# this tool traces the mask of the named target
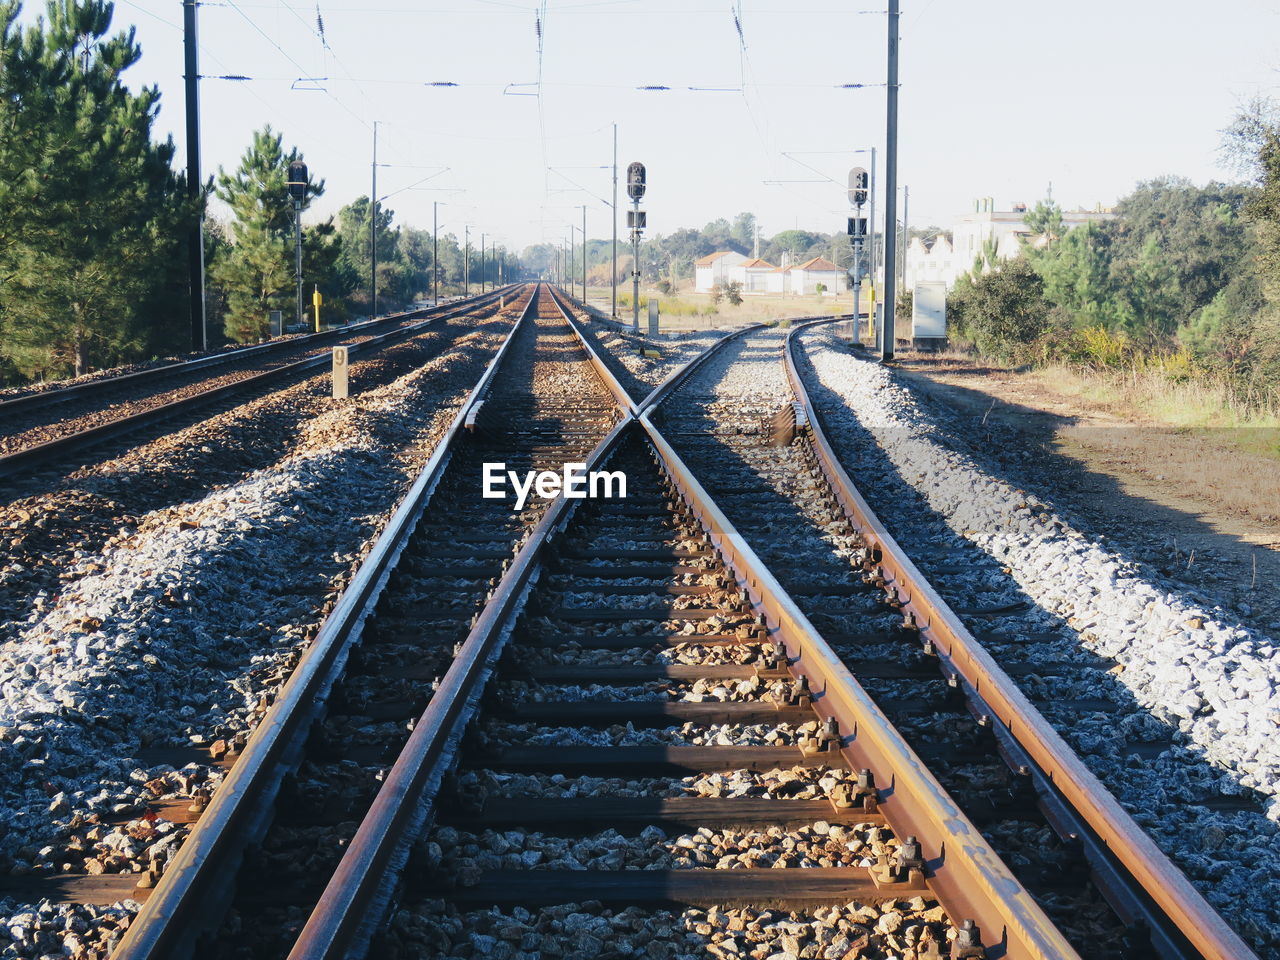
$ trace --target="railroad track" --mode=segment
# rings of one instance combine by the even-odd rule
[[[578,458],[613,426],[616,403],[598,380],[559,312],[546,297],[534,297],[452,426],[364,566],[274,700],[251,739],[146,759],[184,768],[190,798],[153,803],[147,817],[172,822],[198,821],[189,845],[194,867],[168,849],[166,879],[181,879],[188,893],[181,915],[191,934],[216,934],[229,906],[237,917],[256,903],[270,917],[305,916],[324,874],[298,877],[297,869],[316,870],[325,856],[341,853],[343,825],[359,819],[362,801],[407,733],[406,723],[431,693],[432,663],[447,664],[457,631],[464,632],[493,581],[547,501],[534,496],[521,511],[512,511],[510,499],[479,500],[482,462],[501,462],[518,473]],[[31,900],[48,895],[64,903],[105,903],[146,895],[164,864],[154,861],[151,875],[56,876],[4,892]],[[270,901],[252,897],[233,904],[231,879],[244,856],[250,878],[272,876]],[[348,661],[349,641],[377,606],[376,617],[363,630],[364,643]],[[308,860],[274,856],[281,845],[295,851],[305,843]],[[384,581],[402,550],[405,556],[384,596]],[[353,756],[334,755],[333,743],[351,742]],[[492,411],[519,411],[519,419],[490,416]],[[202,957],[214,941],[205,940],[194,950]],[[285,813],[276,816],[281,794]]]
[[[116,377],[84,382],[73,386],[31,394],[0,403],[5,435],[0,438],[0,478],[20,475],[44,465],[60,462],[98,444],[142,431],[215,404],[242,397],[312,371],[322,370],[331,363],[329,351],[320,348],[345,343],[354,359],[407,340],[440,322],[485,310],[516,294],[517,287],[441,307],[390,315],[347,328],[302,336]]]
[[[814,444],[818,473],[802,481],[821,502],[829,529],[872,582],[800,583],[794,600],[654,423],[653,411],[699,368],[694,361],[641,403],[631,400],[595,357],[592,364],[615,398],[620,420],[597,417],[586,469],[621,469],[629,483],[626,500],[552,500],[548,508],[505,529],[508,540],[522,527],[516,555],[420,556],[410,537],[430,490],[447,491],[440,469],[426,471],[361,573],[231,771],[114,956],[122,957],[218,956],[209,950],[246,950],[242,955],[302,957],[504,955],[533,950],[588,956],[621,939],[652,956],[793,954],[856,956],[1047,957],[1110,956],[1076,949],[996,851],[824,639],[819,627],[862,618],[862,644],[914,642],[926,657],[949,660],[963,695],[972,681],[954,662],[962,653],[927,585],[898,563],[895,543],[844,501],[838,469],[824,460],[819,426],[803,395],[755,438]],[[339,688],[338,708],[359,710],[390,700],[391,723],[413,726],[394,764],[359,793],[367,812],[357,828],[342,830],[341,858],[286,833],[247,859],[259,895],[323,877],[327,885],[308,917],[295,900],[237,925],[271,934],[246,944],[233,921],[213,942],[198,937],[218,925],[229,870],[275,808],[243,787],[305,737],[293,705],[314,700],[319,675]],[[1192,892],[1192,900],[1158,902],[1153,914],[1195,945],[1185,956],[1246,957],[1251,954]],[[352,815],[341,789],[302,776],[286,791],[323,823]],[[497,395],[454,425],[484,438],[506,424]],[[319,748],[358,752],[329,763],[386,761],[390,753],[362,757],[332,711]],[[1003,749],[1021,746],[1016,720],[991,707],[985,723]],[[405,642],[418,662],[409,676],[387,676],[381,649]],[[355,647],[358,625],[387,579],[378,614]],[[484,587],[459,594],[465,558]],[[479,522],[467,524],[481,549],[493,542]],[[348,647],[356,673],[336,682]],[[304,851],[304,859],[270,859],[277,850]],[[394,923],[375,940],[394,904]],[[1187,931],[1187,907],[1200,928]]]

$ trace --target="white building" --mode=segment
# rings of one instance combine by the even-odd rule
[[[913,289],[918,282],[943,282],[952,285],[954,277],[958,275],[954,269],[954,251],[952,245],[945,236],[939,236],[927,243],[920,237],[913,238],[908,246],[904,271],[906,289]]]
[[[822,286],[823,295],[839,295],[847,290],[847,274],[835,264],[821,257],[816,257],[790,268],[789,277],[786,291],[798,295],[806,295],[820,292],[817,287]]]
[[[730,281],[735,281],[741,284],[741,292],[745,294],[752,293],[765,293],[769,291],[769,276],[778,269],[770,262],[761,258],[754,258],[743,262],[728,269],[727,276]]]
[[[766,275],[767,287],[767,291],[771,293],[785,293],[789,292],[790,273],[794,268],[790,266],[781,266],[771,271]]]
[[[694,288],[696,292],[710,292],[711,288],[717,284],[722,284],[733,278],[729,276],[730,269],[743,263],[747,259],[744,255],[731,251],[719,251],[695,261],[695,283]]]
[[[986,246],[994,243],[996,259],[1013,259],[1033,237],[1025,221],[1028,210],[1026,203],[1013,203],[1008,211],[996,211],[992,198],[975,201],[974,211],[954,222],[951,243],[940,237],[928,246],[917,238],[908,247],[904,274],[909,290],[918,281],[943,281],[950,289],[961,275],[970,272]],[[1063,211],[1064,226],[1069,230],[1085,224],[1103,222],[1114,218],[1114,212],[1100,208],[1093,211]]]

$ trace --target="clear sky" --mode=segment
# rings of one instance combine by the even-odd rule
[[[638,158],[648,165],[650,190],[645,205],[652,234],[753,210],[765,235],[793,227],[827,231],[843,229],[845,172],[868,159],[852,151],[884,144],[884,88],[838,89],[842,83],[884,84],[886,19],[882,0],[405,0],[294,0],[212,0],[199,6],[202,75],[243,74],[251,81],[203,80],[203,161],[206,175],[236,162],[254,129],[269,123],[299,147],[329,190],[314,210],[326,215],[369,189],[373,120],[379,128],[379,191],[400,221],[431,229],[432,201],[440,201],[441,232],[496,235],[512,247],[565,237],[586,202],[590,236],[608,237],[610,178],[613,122],[618,124],[620,166]],[[1217,164],[1221,132],[1243,100],[1258,94],[1280,96],[1280,5],[1273,0],[1223,0],[1215,5],[1178,0],[969,0],[908,0],[902,10],[900,182],[910,186],[910,222],[947,225],[985,195],[1001,206],[1043,197],[1048,183],[1063,206],[1110,204],[1143,179],[1173,173],[1200,181],[1231,176]],[[144,57],[125,77],[131,85],[158,84],[163,94],[158,132],[172,133],[184,161],[181,0],[117,0],[116,26],[136,25]],[[23,20],[32,20],[43,6],[28,0]],[[666,85],[670,91],[637,91],[641,85]]]

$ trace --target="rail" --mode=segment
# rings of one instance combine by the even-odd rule
[[[999,721],[994,725],[1006,749],[1030,758],[1035,785],[1049,819],[1061,832],[1078,833],[1103,890],[1126,921],[1147,923],[1160,957],[1196,956],[1216,960],[1244,960],[1256,957],[1117,801],[968,630],[880,522],[845,470],[824,432],[821,415],[812,403],[799,368],[799,334],[828,320],[814,320],[791,329],[783,348],[787,375],[794,397],[808,417],[808,435],[822,470],[847,517],[877,553],[884,576],[923,635],[931,641],[943,667],[960,675],[978,709]],[[1180,942],[1183,937],[1198,953],[1188,954]],[[1137,882],[1139,889],[1126,882],[1125,872]]]
[[[639,425],[662,467],[761,612],[772,635],[786,644],[794,674],[808,678],[819,716],[834,718],[841,732],[840,747],[851,763],[878,771],[884,811],[898,835],[916,835],[928,857],[929,881],[952,916],[976,919],[989,938],[1001,937],[1004,957],[1078,959],[1078,955],[911,750],[735,529],[649,419],[650,404],[635,418],[619,400],[625,417],[589,457],[589,469],[605,460],[625,431]],[[384,916],[413,835],[430,818],[431,786],[437,784],[454,756],[464,723],[473,711],[523,595],[536,577],[547,544],[569,519],[577,502],[561,498],[553,504],[503,577],[421,719],[407,749],[388,776],[374,805],[378,815],[363,822],[289,956],[289,960],[337,960],[365,956],[371,945],[371,933]],[[724,337],[703,354],[704,359],[735,338]],[[659,397],[668,396],[683,377],[674,378]],[[685,376],[697,367],[686,363]]]
[[[64,386],[56,386],[0,401],[0,416],[60,403],[109,391],[123,384],[148,381],[254,358],[285,352],[300,347],[321,346],[388,325],[414,319],[422,319],[455,309],[461,301],[455,301],[448,304],[388,314],[330,330],[277,339],[266,343],[229,349],[217,353],[115,376],[102,378]],[[472,307],[492,298],[481,294],[464,301]],[[511,291],[505,288],[494,295],[500,296]]]
[[[266,830],[283,777],[296,763],[314,718],[322,707],[405,544],[427,508],[470,409],[488,387],[521,325],[529,318],[537,297],[532,297],[420,473],[258,727],[170,864],[113,955],[113,960],[151,960],[196,954],[197,938],[224,914],[226,902],[235,888],[231,880],[246,847]]]
[[[15,475],[36,465],[48,462],[79,448],[125,434],[183,411],[210,403],[230,394],[250,389],[286,376],[326,367],[331,363],[330,355],[322,353],[288,363],[243,379],[198,393],[75,433],[0,455],[0,478]],[[447,307],[416,323],[401,326],[349,347],[349,356],[359,356],[416,335],[434,323],[467,313],[492,301],[492,296],[483,301],[478,298]]]

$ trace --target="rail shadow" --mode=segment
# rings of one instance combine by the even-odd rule
[[[123,526],[132,528],[144,515],[200,500],[218,488],[242,481],[257,470],[270,468],[295,449],[308,422],[328,408],[311,406],[317,401],[327,405],[327,380],[311,371],[274,385],[277,390],[313,379],[317,382],[296,402],[260,411],[234,411],[271,391],[264,390],[170,420],[95,448],[91,453],[95,468],[54,467],[6,485],[0,501],[0,528],[10,527],[9,557],[32,557],[22,570],[0,571],[0,621],[19,622],[29,616],[40,593],[55,596],[63,586],[63,572],[76,564],[78,555],[98,555]],[[353,373],[353,395],[384,384],[445,353],[478,327],[461,323],[440,328],[437,334],[416,344],[403,343],[389,349],[377,371],[356,369]],[[361,417],[361,427],[373,443],[391,445],[406,428],[402,418],[371,411]],[[165,439],[195,426],[218,414],[226,414],[233,419],[212,436]],[[149,446],[142,465],[137,454],[119,465],[105,462]],[[444,377],[467,375],[464,364],[453,364]],[[439,379],[422,383],[423,390],[439,389]]]
[[[1069,620],[1043,607],[1018,584],[998,559],[955,532],[901,471],[838,393],[821,384],[806,354],[800,365],[818,412],[835,408],[855,415],[827,433],[840,458],[886,526],[955,609],[980,599],[979,607],[1002,613],[960,616],[1001,664],[1026,658],[1024,651],[1045,643],[1051,648],[1072,647],[1073,658],[1091,662],[1086,692],[1116,704],[1120,717],[1043,708],[1045,715],[1102,780],[1237,930],[1265,956],[1280,950],[1280,913],[1273,899],[1260,894],[1260,877],[1275,878],[1280,862],[1272,851],[1280,847],[1280,827],[1262,812],[1270,797],[1241,783],[1237,774],[1206,757],[1170,715],[1142,705],[1119,677],[1116,663],[1087,649]],[[1057,506],[1052,491],[1070,487],[1139,504],[1149,517],[1147,532],[1165,530],[1174,523],[1198,525],[1206,538],[1235,539],[1172,509],[1130,496],[1112,477],[1095,472],[1044,444],[1026,458],[1010,456],[998,425],[981,424],[977,435],[947,412],[942,412],[933,440],[968,459],[994,479],[1028,491]],[[1216,601],[1200,591],[1172,582],[1069,509],[1058,515],[1162,589],[1211,611]],[[1033,700],[1044,694],[1032,675],[1016,681]],[[809,335],[807,344],[819,343],[819,335]],[[949,578],[963,572],[963,583]]]

